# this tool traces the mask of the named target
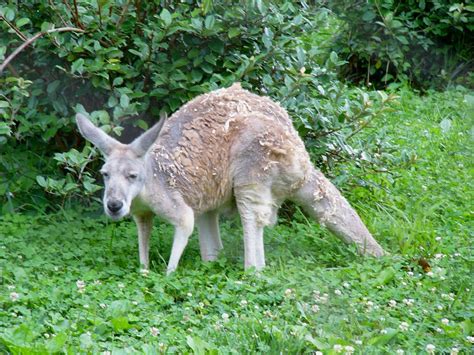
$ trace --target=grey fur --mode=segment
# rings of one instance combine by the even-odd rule
[[[202,260],[215,260],[222,247],[218,224],[218,214],[229,208],[237,207],[244,228],[245,268],[254,267],[259,270],[265,266],[263,237],[263,228],[276,222],[278,208],[284,200],[292,200],[303,206],[309,214],[347,243],[355,243],[361,254],[381,256],[384,252],[346,200],[324,175],[312,166],[308,155],[285,110],[268,98],[255,95],[234,84],[231,88],[218,90],[198,97],[188,103],[163,123],[163,120],[129,145],[121,144],[94,126],[82,115],[76,115],[80,132],[106,155],[106,162],[101,171],[107,175],[105,181],[104,210],[115,220],[132,213],[138,228],[140,262],[144,268],[148,268],[149,239],[154,214],[164,217],[175,226],[173,246],[167,272],[174,271],[197,221]]]

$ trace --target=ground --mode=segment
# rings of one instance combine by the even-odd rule
[[[151,354],[162,352],[189,353],[305,353],[309,352],[371,354],[453,353],[469,354],[473,351],[472,250],[473,171],[472,156],[474,111],[473,94],[460,89],[420,96],[406,89],[399,89],[400,103],[396,110],[385,118],[374,122],[374,132],[384,132],[394,146],[391,174],[362,169],[349,162],[340,166],[339,171],[349,177],[339,185],[360,213],[374,235],[391,254],[381,259],[363,258],[297,211],[290,220],[282,218],[276,227],[266,230],[265,244],[268,267],[260,274],[243,271],[243,249],[240,224],[233,220],[223,222],[222,231],[225,250],[217,263],[203,264],[200,260],[197,238],[193,237],[177,272],[166,278],[164,272],[170,249],[172,229],[157,220],[153,236],[150,273],[140,273],[135,228],[131,221],[113,223],[88,211],[66,211],[53,215],[32,216],[24,214],[3,216],[0,220],[0,351],[8,353],[106,352],[118,354],[136,351]]]

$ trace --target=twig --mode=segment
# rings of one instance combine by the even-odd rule
[[[35,35],[29,39],[27,40],[21,45],[11,54],[10,54],[0,66],[0,74],[2,73],[4,69],[10,62],[12,60],[23,50],[32,43],[39,38],[47,34],[58,32],[81,32],[81,33],[85,32],[84,30],[72,27],[61,27],[63,28],[52,29],[42,32],[40,32]]]
[[[23,41],[26,41],[27,39],[27,37],[15,26],[7,20],[4,16],[0,15],[0,19],[4,21]]]
[[[77,0],[75,0],[73,1],[74,5],[74,10],[75,14],[74,16],[76,21],[76,25],[82,29],[84,30],[85,29],[83,24],[81,22],[79,16],[77,4]]]

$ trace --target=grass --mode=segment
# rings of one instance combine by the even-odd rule
[[[218,262],[205,264],[200,261],[197,237],[192,238],[177,272],[169,277],[164,276],[165,262],[169,256],[172,228],[157,222],[153,236],[151,273],[142,275],[139,270],[135,227],[131,221],[116,223],[74,211],[42,216],[10,215],[0,219],[0,352],[17,354],[46,353],[96,353],[110,351],[114,354],[138,352],[147,353],[305,353],[321,350],[324,354],[347,353],[368,354],[393,354],[402,349],[407,354],[426,353],[428,344],[435,345],[435,353],[449,353],[456,347],[462,355],[472,352],[473,321],[472,282],[472,150],[474,109],[469,94],[461,90],[418,96],[408,90],[400,89],[400,106],[363,137],[384,132],[393,145],[391,175],[375,173],[349,163],[339,168],[351,178],[342,185],[346,195],[362,214],[370,229],[391,255],[378,260],[360,258],[349,248],[297,212],[292,220],[283,220],[275,228],[267,230],[265,243],[268,266],[262,274],[243,271],[241,229],[236,221],[225,221],[222,226],[225,250]],[[426,260],[424,268],[419,265],[420,256]]]

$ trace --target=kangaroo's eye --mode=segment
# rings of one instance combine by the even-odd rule
[[[135,173],[130,173],[128,177],[133,180],[137,178],[139,176]]]
[[[110,175],[106,172],[101,172],[101,173],[104,178],[108,178],[109,176]]]

